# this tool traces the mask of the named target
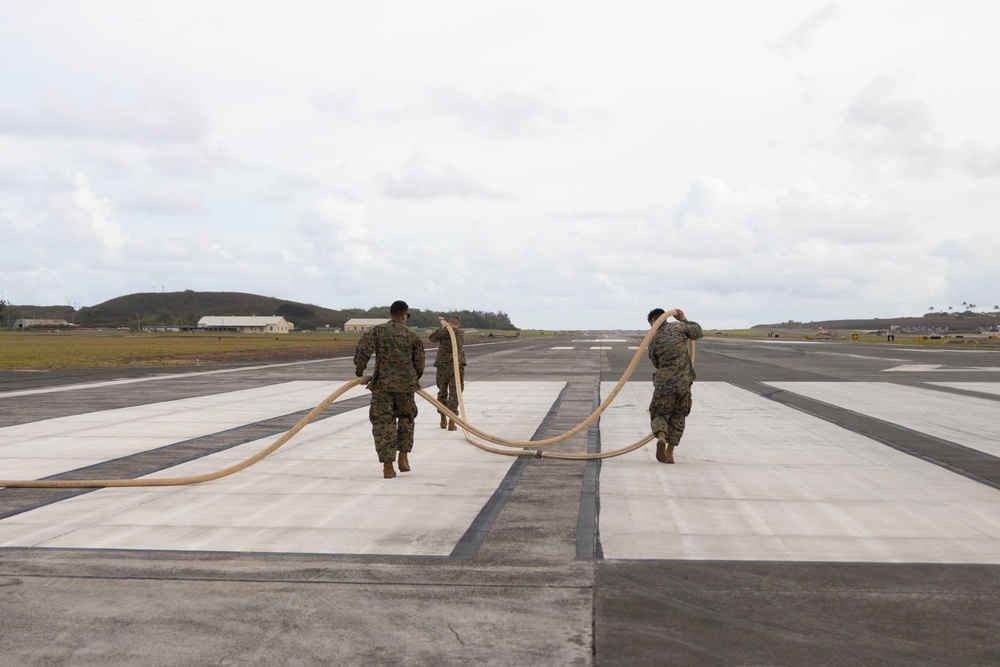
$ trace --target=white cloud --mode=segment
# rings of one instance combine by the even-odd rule
[[[424,114],[430,120],[453,122],[470,134],[495,138],[534,139],[554,134],[559,135],[591,129],[603,120],[603,113],[594,109],[572,109],[558,100],[554,91],[547,89],[530,94],[506,90],[475,95],[453,86],[440,86],[425,91],[421,106]]]
[[[357,200],[361,195],[362,189],[342,164],[322,174],[304,172],[293,169],[287,170],[272,177],[270,182],[254,190],[251,195],[262,200],[291,203],[298,195],[312,193],[318,191],[331,194],[350,200]]]
[[[832,3],[815,11],[797,23],[777,41],[767,45],[782,55],[788,55],[807,48],[814,35],[822,25],[838,15],[837,3]]]
[[[91,97],[74,97],[64,91],[54,90],[45,94],[33,103],[23,105],[10,99],[0,101],[0,134],[94,139],[136,143],[198,143],[208,137],[209,125],[205,112],[199,105],[183,100],[173,91],[148,88],[137,95],[125,90],[101,88]]]
[[[433,166],[429,158],[421,153],[413,153],[406,161],[402,163],[396,173],[381,172],[376,177],[376,181],[387,196],[400,199],[427,199],[443,197],[474,197],[490,199],[508,199],[510,195],[483,185],[472,175],[459,171],[455,166],[448,164],[438,167]]]
[[[124,208],[158,216],[167,215],[188,215],[204,210],[204,195],[197,187],[176,182],[154,182],[145,183],[137,186],[132,190],[131,195]]]
[[[221,146],[217,145],[213,147],[201,146],[190,147],[186,146],[166,148],[154,147],[147,155],[147,162],[157,176],[163,176],[193,178],[210,178],[217,170],[238,168],[244,166],[244,162]]]
[[[972,175],[984,178],[994,178],[1000,176],[1000,145],[994,144],[987,146],[970,143],[960,151],[960,161],[963,168]]]
[[[919,175],[933,175],[941,169],[947,154],[944,136],[934,123],[929,105],[921,99],[905,95],[903,81],[899,78],[883,74],[878,76],[858,94],[847,110],[845,124],[848,138],[865,159],[899,167],[906,171]]]

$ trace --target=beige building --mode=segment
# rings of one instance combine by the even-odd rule
[[[63,319],[17,319],[14,324],[14,330],[21,330],[29,328],[73,328],[79,326],[70,323]]]
[[[236,331],[242,333],[287,333],[294,330],[294,324],[287,321],[282,316],[205,316],[200,319],[197,324],[198,329],[209,331]]]
[[[387,318],[351,318],[345,323],[344,328],[345,333],[350,332],[364,332],[379,324],[383,324],[391,320]]]

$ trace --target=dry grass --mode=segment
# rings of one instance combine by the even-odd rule
[[[266,362],[350,356],[359,338],[357,334],[298,333],[281,335],[251,334],[190,334],[106,332],[5,332],[0,335],[0,369],[12,370],[141,365],[153,366]]]

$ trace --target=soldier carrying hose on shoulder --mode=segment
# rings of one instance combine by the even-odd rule
[[[686,416],[690,413],[692,405],[691,386],[696,377],[690,352],[691,342],[704,336],[700,325],[687,319],[682,310],[675,309],[675,322],[664,322],[654,335],[648,347],[648,355],[656,370],[653,377],[654,392],[649,408],[652,432],[657,436],[656,459],[662,463],[674,463],[674,450],[678,446],[684,431]],[[666,312],[658,307],[647,314],[647,321],[651,326]]]

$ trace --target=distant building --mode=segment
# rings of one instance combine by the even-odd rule
[[[78,327],[78,325],[70,323],[63,319],[17,319],[14,324],[14,330],[21,330],[31,328],[73,328]]]
[[[383,324],[391,320],[387,318],[351,318],[345,323],[344,330],[346,332],[364,332],[376,325]]]
[[[294,330],[294,324],[287,321],[282,316],[204,316],[197,322],[197,329],[206,331],[219,332],[261,333],[267,334],[274,333],[287,333]]]

